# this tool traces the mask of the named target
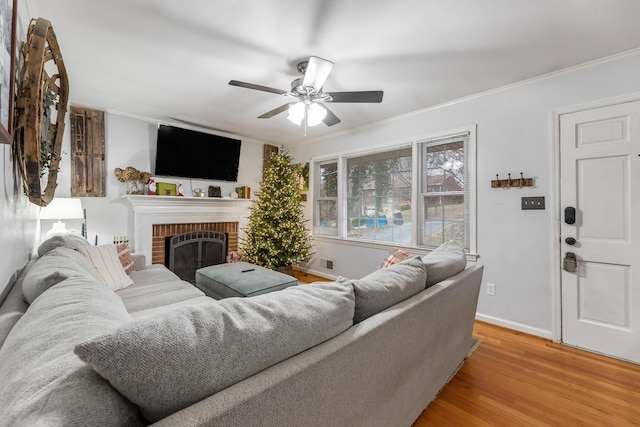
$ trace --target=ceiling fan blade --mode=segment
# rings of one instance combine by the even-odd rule
[[[331,101],[327,101],[325,102],[342,103],[381,103],[383,96],[383,91],[356,91],[354,92],[329,92],[325,93],[332,97]]]
[[[229,85],[247,88],[262,91],[283,95],[287,93],[287,91],[255,84],[243,82],[235,80],[229,81]]]
[[[326,80],[333,67],[333,62],[313,56],[309,58],[302,85],[304,87],[312,87],[319,92]]]
[[[288,103],[265,113],[258,117],[259,118],[270,118],[276,115],[288,110],[291,105],[293,105],[292,103]]]
[[[341,122],[341,120],[330,110],[323,104],[319,104],[328,112],[322,121],[328,126],[332,126]]]

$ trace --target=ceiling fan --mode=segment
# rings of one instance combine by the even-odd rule
[[[334,64],[330,61],[315,56],[311,56],[308,61],[299,62],[297,69],[304,76],[296,79],[291,83],[291,90],[287,91],[255,84],[233,80],[229,81],[229,85],[273,93],[289,97],[294,100],[259,116],[258,118],[270,118],[285,111],[289,111],[288,119],[300,126],[304,121],[305,126],[314,126],[323,121],[328,127],[340,123],[340,119],[323,104],[326,103],[381,103],[383,96],[383,91],[326,92],[322,90],[324,84]]]

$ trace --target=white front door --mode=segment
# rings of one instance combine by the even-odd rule
[[[562,341],[566,344],[640,363],[640,102],[629,102],[623,104],[560,115],[561,235],[561,258],[569,251],[577,256],[577,272],[561,271],[562,305]],[[568,223],[566,216],[571,216],[571,208],[575,208],[575,223]]]

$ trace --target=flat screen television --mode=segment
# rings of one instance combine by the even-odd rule
[[[177,177],[237,182],[240,155],[241,141],[239,140],[176,127],[159,124],[157,135],[156,158],[154,175]]]

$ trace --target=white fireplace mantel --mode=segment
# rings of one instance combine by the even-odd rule
[[[239,230],[248,223],[249,209],[254,200],[243,199],[195,197],[164,196],[126,195],[122,197],[129,203],[133,215],[132,234],[133,238],[131,245],[133,251],[145,255],[149,263],[152,258],[152,245],[153,225],[160,224],[220,222],[238,222]]]

